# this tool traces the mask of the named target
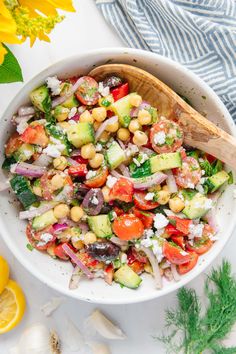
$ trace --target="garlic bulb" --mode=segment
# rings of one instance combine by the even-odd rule
[[[102,336],[105,338],[110,339],[116,339],[121,340],[125,339],[125,335],[120,328],[116,326],[106,317],[98,310],[96,310],[88,317],[87,321],[87,325],[91,326],[97,332]]]
[[[20,338],[19,342],[17,346],[11,349],[10,353],[13,354],[61,354],[59,339],[55,331],[50,332],[47,327],[39,323],[37,323],[25,329]]]

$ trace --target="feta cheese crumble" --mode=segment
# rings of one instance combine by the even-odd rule
[[[169,221],[163,214],[159,213],[157,213],[154,218],[154,227],[157,229],[161,229],[168,225]]]
[[[52,235],[49,233],[44,233],[40,236],[40,240],[37,245],[38,246],[43,246],[45,245],[53,239],[53,235]]]
[[[204,224],[200,223],[201,224],[197,224],[197,225],[192,223],[191,225],[190,223],[189,229],[189,233],[188,238],[190,239],[194,239],[195,237],[200,238],[202,237],[204,226]]]
[[[139,150],[138,146],[133,144],[129,143],[127,148],[125,152],[127,157],[133,156],[134,155],[139,152]]]
[[[99,202],[97,197],[94,195],[93,196],[90,201],[91,201],[92,204],[97,205],[98,205]]]
[[[47,87],[50,89],[53,96],[59,95],[61,91],[61,86],[60,88],[61,81],[55,76],[53,77],[48,77],[46,80]]]
[[[102,144],[98,143],[97,143],[95,147],[96,151],[97,152],[101,152],[103,148]]]
[[[146,153],[142,153],[141,152],[140,157],[141,155],[140,164],[142,164],[147,160],[149,159],[148,155]]]
[[[98,92],[104,97],[109,95],[110,94],[110,90],[108,86],[105,86],[104,88],[103,82],[99,82]]]
[[[60,152],[58,148],[57,150],[57,146],[53,144],[48,144],[48,145],[43,151],[43,153],[51,157],[56,158],[61,156],[61,150]]]
[[[165,132],[161,131],[157,133],[154,136],[154,143],[158,145],[160,145],[164,144],[166,139],[166,135]]]
[[[68,115],[69,120],[70,118],[74,117],[77,112],[77,108],[76,107],[72,107]]]
[[[144,199],[148,201],[153,200],[153,199],[155,195],[156,194],[152,192],[148,192],[150,193],[147,193]]]
[[[96,171],[91,170],[87,172],[89,173],[86,174],[86,179],[88,179],[92,178],[96,176]]]
[[[27,121],[22,119],[18,125],[17,125],[16,129],[17,131],[20,135],[23,134],[26,129],[27,129],[28,125]]]
[[[114,186],[118,179],[115,177],[109,175],[107,178],[106,186],[109,188],[112,188]]]

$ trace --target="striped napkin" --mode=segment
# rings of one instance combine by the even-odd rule
[[[137,48],[148,50],[170,58],[182,64],[194,72],[207,82],[220,97],[230,112],[236,123],[236,0],[96,0],[97,7],[101,10],[105,18],[114,28],[127,46]]]

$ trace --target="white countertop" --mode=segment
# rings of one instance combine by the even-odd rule
[[[89,315],[94,308],[99,308],[112,319],[118,323],[127,335],[127,340],[109,342],[113,354],[144,354],[161,354],[165,352],[159,342],[154,340],[152,336],[161,332],[164,322],[164,309],[175,305],[175,294],[169,295],[159,299],[140,304],[117,306],[98,306],[64,297],[63,303],[55,313],[47,320],[41,312],[39,308],[53,297],[61,295],[48,288],[26,271],[12,255],[0,237],[0,252],[8,261],[11,267],[11,277],[17,280],[24,290],[27,298],[27,310],[23,320],[20,325],[9,333],[1,336],[0,341],[0,354],[7,354],[9,348],[15,345],[21,332],[28,325],[40,321],[50,324],[51,328],[55,328],[61,334],[63,330],[66,318],[72,319],[81,330],[84,318]],[[124,45],[117,35],[110,29],[97,9],[93,0],[79,0],[76,6],[77,10],[76,14],[66,14],[66,19],[58,25],[51,36],[51,43],[37,42],[33,48],[29,48],[29,43],[14,48],[14,52],[22,66],[25,82],[47,66],[65,57],[91,49]],[[5,109],[12,98],[23,87],[22,83],[0,85],[0,102],[1,112]],[[234,234],[215,264],[220,262],[221,258],[227,258],[232,264],[233,270],[236,271],[236,259],[235,255],[236,245],[236,229]],[[203,274],[188,285],[196,288],[201,295],[204,276]],[[72,354],[68,349],[64,348],[62,354]],[[236,345],[235,336],[232,344]]]

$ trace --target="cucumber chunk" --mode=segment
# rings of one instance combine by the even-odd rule
[[[192,199],[188,201],[186,206],[185,207],[182,212],[186,215],[187,218],[192,219],[200,218],[206,214],[209,209],[210,211],[211,207],[211,203],[209,199],[205,196],[199,193],[197,193]]]
[[[16,161],[20,161],[23,162],[30,159],[33,155],[35,151],[34,146],[30,144],[24,143],[24,144],[20,146],[20,148],[16,151],[15,151],[13,155]]]
[[[88,219],[88,223],[90,228],[96,235],[98,237],[104,238],[112,235],[112,232],[110,220],[108,215],[104,214],[101,215],[93,216],[89,216]]]
[[[84,145],[90,143],[94,143],[95,139],[93,126],[91,123],[85,122],[80,122],[82,123],[78,123],[75,125],[71,125],[67,132],[68,140],[77,148],[79,148]]]
[[[154,173],[158,171],[160,171],[174,168],[181,167],[182,163],[181,155],[179,152],[175,152],[173,153],[165,153],[151,157],[150,160],[151,172]]]
[[[118,116],[119,122],[123,128],[124,127],[127,128],[130,122],[130,112],[132,107],[130,102],[130,98],[137,93],[130,93],[130,94],[118,100],[112,104],[109,108],[111,110]]]
[[[114,274],[114,280],[124,286],[129,288],[134,289],[138,288],[142,281],[142,278],[137,274],[127,265],[122,265]]]
[[[34,218],[32,222],[32,228],[35,230],[41,230],[57,222],[57,220],[54,215],[53,210],[49,210],[41,215]]]
[[[62,105],[64,107],[70,109],[74,107],[78,107],[79,105],[79,103],[75,96],[76,95],[73,95],[69,97]]]
[[[105,157],[110,169],[114,169],[118,167],[121,163],[123,163],[126,159],[125,153],[117,142],[114,141],[110,146],[107,151]]]
[[[69,156],[69,155],[71,151],[71,145],[67,137],[59,126],[49,123],[48,122],[45,126],[45,128],[48,134],[54,138],[59,140],[61,143],[65,145],[65,150],[62,151],[62,155],[64,155]]]
[[[228,181],[229,177],[230,177],[226,171],[223,170],[215,174],[208,178],[207,183],[208,186],[210,191],[213,193],[214,192],[221,187],[224,183]]]
[[[26,209],[38,200],[36,196],[32,191],[29,183],[26,177],[18,175],[16,175],[10,180],[10,184],[17,197],[24,207]]]
[[[46,85],[43,85],[38,88],[34,90],[30,93],[30,98],[33,105],[41,111],[45,113],[49,113],[51,109],[51,98],[49,94],[49,90]]]

